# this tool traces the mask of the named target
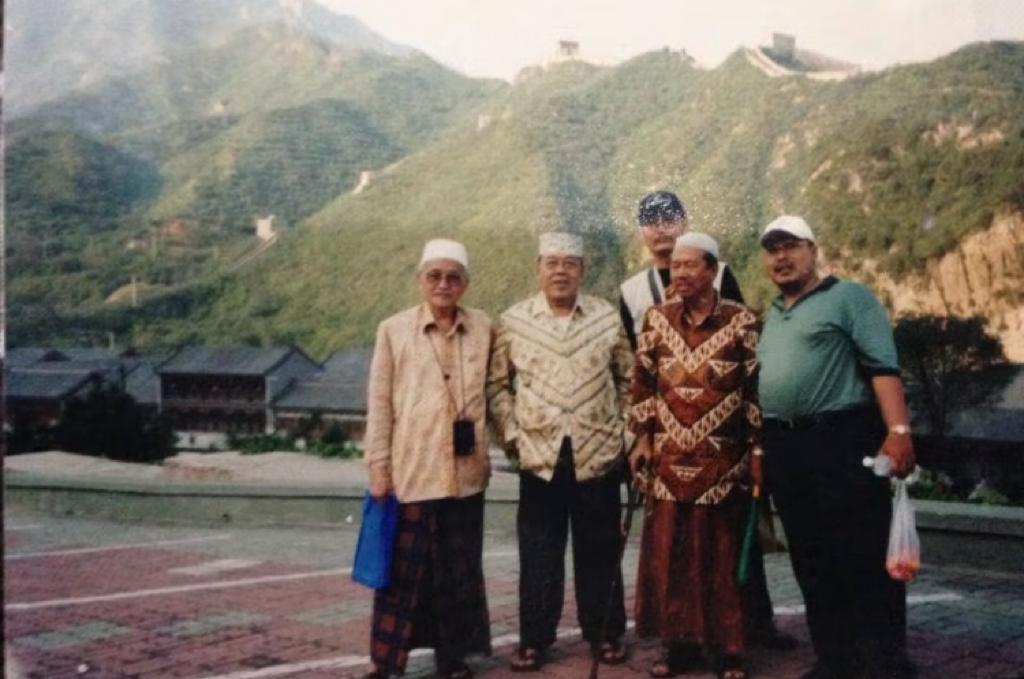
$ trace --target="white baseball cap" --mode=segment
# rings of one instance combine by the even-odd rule
[[[777,218],[768,224],[763,231],[760,240],[762,244],[769,235],[775,232],[780,232],[788,234],[798,239],[805,240],[815,244],[816,240],[811,228],[801,216],[784,215]]]

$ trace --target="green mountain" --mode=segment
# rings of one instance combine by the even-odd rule
[[[10,0],[5,3],[5,110],[8,115],[24,115],[43,103],[199,50],[217,47],[245,28],[281,22],[336,47],[376,52],[393,56],[407,56],[414,51],[373,33],[354,17],[338,14],[311,0],[116,0]]]
[[[718,235],[750,298],[762,304],[770,292],[760,272],[755,233],[781,212],[804,214],[817,229],[827,259],[854,267],[867,261],[899,278],[923,270],[927,262],[958,247],[965,237],[988,228],[997,213],[1024,211],[1024,43],[995,43],[969,46],[933,63],[899,67],[838,82],[767,77],[740,50],[714,70],[695,69],[686,56],[666,51],[647,54],[611,69],[574,62],[524,72],[512,87],[494,90],[472,117],[411,152],[358,193],[341,190],[271,249],[238,268],[213,270],[145,299],[138,309],[107,305],[58,314],[60,324],[21,326],[27,338],[79,328],[90,333],[113,332],[125,340],[150,347],[181,342],[300,342],[316,354],[371,341],[376,322],[415,300],[412,273],[423,241],[445,235],[463,240],[471,251],[472,281],[467,302],[494,313],[534,290],[535,234],[561,227],[585,234],[589,249],[588,288],[599,294],[614,296],[617,282],[640,262],[633,216],[637,199],[651,188],[677,189],[690,210],[694,227]],[[195,167],[215,174],[213,156],[194,156]],[[155,205],[176,204],[167,191]]]
[[[427,136],[449,117],[461,113],[478,98],[495,90],[495,83],[470,80],[417,53],[401,57],[337,47],[287,23],[258,25],[235,34],[223,45],[186,54],[171,62],[155,65],[128,76],[107,80],[35,109],[29,117],[33,124],[75,128],[98,136],[164,126],[187,120],[206,120],[295,107],[323,99],[339,99],[361,105],[406,142]]]
[[[255,217],[274,215],[278,226],[293,226],[338,195],[353,190],[362,171],[380,169],[444,135],[447,128],[473,119],[472,113],[500,84],[466,79],[420,54],[401,57],[337,49],[286,25],[275,24],[245,31],[227,44],[61,100],[8,124],[8,266],[13,324],[23,317],[50,320],[57,314],[97,306],[135,279],[150,295],[235,266],[254,254],[253,227]]]

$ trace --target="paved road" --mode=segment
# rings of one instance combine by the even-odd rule
[[[368,591],[350,581],[349,571],[357,529],[355,522],[335,529],[202,529],[132,526],[73,518],[56,518],[14,511],[5,513],[5,638],[9,676],[57,679],[64,677],[166,677],[257,679],[264,677],[353,677],[365,673],[371,598]],[[926,562],[921,577],[910,587],[910,650],[924,677],[1024,677],[1024,574],[976,571]],[[510,676],[506,663],[517,641],[517,554],[514,536],[494,532],[487,536],[485,562],[495,656],[471,662],[478,674],[497,679]],[[754,650],[750,664],[755,676],[769,678],[796,677],[812,664],[799,596],[785,554],[766,558],[779,627],[799,637],[800,649],[788,655]],[[589,659],[577,631],[570,585],[557,648],[541,676],[586,677]],[[643,677],[657,650],[652,644],[632,641],[630,661],[622,667],[602,669],[601,678]],[[420,652],[411,661],[409,676],[429,676],[433,666],[430,652]],[[625,570],[628,583],[636,576],[636,540],[627,551]]]

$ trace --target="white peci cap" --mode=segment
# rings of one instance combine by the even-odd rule
[[[539,249],[538,253],[540,256],[551,255],[567,255],[583,258],[583,239],[578,235],[566,232],[547,232],[540,235],[539,240]]]
[[[427,242],[424,247],[420,262],[421,267],[426,262],[439,259],[446,259],[458,262],[468,271],[468,257],[466,249],[462,244],[456,241],[447,239],[434,239]]]
[[[709,235],[703,233],[691,231],[679,236],[676,240],[673,250],[673,256],[682,248],[693,248],[701,250],[710,254],[717,259],[719,258],[719,247],[717,241]]]

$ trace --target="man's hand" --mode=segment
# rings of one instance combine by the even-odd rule
[[[387,496],[392,488],[390,473],[385,464],[375,464],[370,467],[370,495],[377,501],[383,501]]]
[[[652,453],[649,441],[647,437],[641,436],[635,440],[633,448],[628,457],[631,473],[635,476],[647,469],[651,463]]]
[[[753,484],[764,488],[763,463],[764,458],[763,454],[756,454],[752,453],[750,466],[751,478]]]
[[[911,437],[909,433],[900,434],[889,432],[881,447],[881,452],[889,457],[891,462],[891,473],[898,478],[904,478],[913,471],[916,461]]]
[[[904,478],[914,469],[915,459],[912,442],[908,426],[910,420],[906,405],[906,401],[901,380],[897,375],[878,375],[872,378],[872,385],[883,417],[889,432],[881,447],[881,452],[887,455],[891,462],[891,473],[898,478]]]

